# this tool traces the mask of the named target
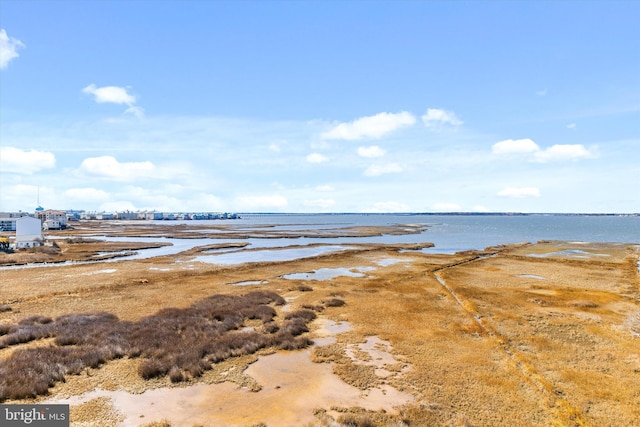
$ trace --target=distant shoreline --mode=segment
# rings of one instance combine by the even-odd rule
[[[286,212],[239,212],[238,215],[250,215],[254,216],[265,215],[298,216],[329,216],[333,215],[382,216],[388,215],[393,216],[622,216],[639,217],[640,213],[564,213],[542,212],[529,213],[515,212],[388,212],[384,213],[376,212],[324,212],[308,213]]]

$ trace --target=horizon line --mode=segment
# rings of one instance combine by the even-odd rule
[[[177,211],[150,209],[142,209],[134,211],[128,210],[115,211],[97,210],[73,209],[43,209],[47,210],[73,212],[100,213],[159,213],[176,214],[199,213],[233,213],[239,215],[582,215],[586,216],[625,215],[639,216],[640,212],[574,212],[570,211],[562,212],[550,212],[496,211],[399,211],[381,212],[335,211],[324,212],[268,211],[217,211],[199,210]],[[0,210],[3,213],[28,213],[28,210],[6,211]]]

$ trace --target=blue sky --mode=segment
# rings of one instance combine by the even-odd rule
[[[31,210],[38,204],[53,209],[273,212],[427,212],[450,211],[586,212],[640,212],[640,5],[637,1],[145,1],[56,1],[0,0],[0,211]]]

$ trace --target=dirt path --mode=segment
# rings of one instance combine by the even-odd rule
[[[473,303],[464,299],[447,283],[439,272],[443,272],[464,265],[482,260],[491,257],[496,256],[498,252],[490,254],[475,256],[465,260],[442,266],[431,272],[433,276],[448,294],[454,299],[457,304],[468,316],[470,320],[476,324],[482,335],[487,337],[496,347],[502,351],[506,359],[515,365],[523,380],[539,392],[542,398],[549,402],[549,407],[553,409],[554,424],[561,425],[585,426],[585,422],[580,415],[578,410],[566,399],[559,398],[554,392],[555,388],[552,383],[537,371],[522,352],[518,351],[506,338],[501,336],[492,325],[477,312]]]

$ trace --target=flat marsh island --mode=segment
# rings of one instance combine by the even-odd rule
[[[331,238],[420,232],[418,225],[287,231],[248,227],[92,222],[76,223],[72,229],[50,233],[56,244],[43,250],[0,255],[0,402],[5,403],[70,403],[72,426],[640,426],[640,245],[547,241],[499,246],[447,255],[420,251],[430,244],[314,243],[315,252],[295,246],[294,237]],[[246,246],[248,238],[273,239],[292,238],[292,246],[269,248],[270,253],[300,249],[303,257],[250,257],[260,250]],[[131,259],[131,253],[157,249],[177,238],[198,243],[178,252]],[[234,254],[253,262],[215,262],[215,254]],[[149,243],[149,237],[167,236],[167,242]],[[139,238],[103,240],[103,236]]]

